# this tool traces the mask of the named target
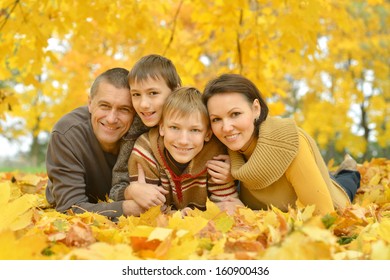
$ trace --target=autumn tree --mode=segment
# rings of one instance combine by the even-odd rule
[[[20,104],[7,111],[4,102],[0,103],[1,113],[23,120],[23,127],[17,131],[9,127],[6,132],[16,138],[20,135],[30,135],[35,143],[39,143],[40,135],[47,135],[56,121],[65,113],[78,106],[86,103],[88,90],[94,77],[108,68],[116,66],[130,68],[141,56],[151,53],[157,53],[170,57],[177,67],[184,83],[203,88],[208,79],[225,72],[241,73],[254,81],[267,98],[273,115],[293,116],[318,142],[328,158],[347,151],[356,156],[370,156],[372,146],[376,145],[385,151],[389,146],[389,34],[387,30],[390,4],[382,0],[331,1],[325,0],[312,1],[258,0],[214,1],[199,0],[163,1],[119,1],[0,0],[0,78],[7,82],[0,92],[10,92]]]

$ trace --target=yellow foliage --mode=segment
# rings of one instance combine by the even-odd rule
[[[361,187],[352,205],[324,216],[314,215],[314,206],[302,206],[298,201],[296,208],[290,208],[286,213],[273,206],[269,210],[255,211],[248,208],[241,207],[232,215],[222,212],[214,202],[207,201],[207,211],[193,210],[183,217],[179,211],[169,214],[163,214],[159,207],[153,207],[139,217],[120,217],[116,223],[99,214],[86,212],[82,214],[61,214],[50,208],[40,209],[38,202],[43,200],[45,186],[40,185],[47,180],[43,177],[31,174],[9,173],[0,173],[0,259],[89,259],[93,260],[144,259],[169,260],[182,259],[297,259],[301,260],[312,259],[388,259],[390,250],[390,160],[379,158],[358,165],[362,180]],[[25,185],[29,185],[30,194],[24,194]]]
[[[388,63],[389,35],[386,24],[389,8],[389,1],[367,0],[356,3],[348,1],[216,1],[199,0],[191,1],[117,1],[97,0],[92,2],[80,1],[71,4],[63,1],[0,1],[2,6],[0,57],[0,75],[4,81],[19,84],[22,91],[17,93],[7,84],[7,90],[14,91],[15,100],[9,100],[13,110],[9,111],[5,102],[0,97],[0,118],[4,119],[4,113],[24,119],[25,127],[20,131],[8,130],[15,138],[25,134],[37,135],[41,132],[49,132],[55,123],[62,115],[78,106],[86,104],[88,91],[92,81],[99,73],[113,66],[129,68],[143,55],[156,53],[168,56],[176,65],[184,84],[198,86],[201,90],[209,79],[226,72],[240,73],[253,80],[270,102],[271,115],[295,115],[323,147],[331,140],[335,140],[338,150],[344,149],[345,138],[356,134],[352,129],[353,125],[358,125],[359,120],[346,120],[347,112],[353,112],[352,106],[363,104],[364,96],[359,85],[372,83],[370,105],[365,109],[369,117],[368,122],[375,125],[372,132],[377,134],[379,146],[386,147],[388,138],[381,137],[387,130],[381,129],[384,116],[389,112],[378,113],[381,105],[375,99],[383,94],[384,106],[388,105]],[[312,92],[318,99],[308,101],[302,91]],[[363,152],[367,146],[359,144],[353,153]],[[368,72],[373,72],[373,79],[364,75]]]

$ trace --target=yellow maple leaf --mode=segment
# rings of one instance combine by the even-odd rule
[[[10,195],[10,187],[11,187],[9,182],[0,183],[0,231],[9,228],[13,230],[18,230],[23,228],[27,226],[31,223],[31,218],[32,214],[31,209],[37,202],[37,197],[30,194],[26,194],[12,201],[9,201]]]
[[[140,259],[134,255],[133,251],[129,245],[125,244],[115,244],[113,245],[101,242],[97,242],[92,244],[87,248],[77,248],[68,253],[64,258],[65,259],[91,260],[135,260]]]
[[[390,220],[388,219],[384,220],[383,219],[379,225],[378,232],[378,234],[382,239],[390,244]]]
[[[382,240],[376,240],[371,246],[371,259],[374,260],[389,260],[390,258],[390,244],[385,242]]]
[[[200,231],[207,225],[208,221],[208,220],[203,217],[199,216],[194,217],[186,216],[182,219],[180,214],[179,217],[172,217],[169,221],[168,227],[172,229],[181,230],[185,230],[189,232],[193,235],[197,234]]]
[[[265,250],[264,254],[262,255],[262,259],[281,260],[307,260],[328,259],[332,259],[332,248],[329,244],[322,242],[314,241],[304,233],[299,231],[295,231],[290,235],[278,246],[273,246]]]
[[[47,259],[41,254],[42,250],[47,246],[46,241],[46,237],[43,233],[32,235],[25,235],[18,239],[16,238],[14,232],[7,230],[0,233],[0,259],[15,260]]]

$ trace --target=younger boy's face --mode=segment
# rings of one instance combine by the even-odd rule
[[[152,127],[157,125],[161,119],[162,109],[166,99],[172,91],[167,85],[163,78],[160,77],[156,79],[149,77],[145,80],[137,80],[133,83],[130,83],[132,103],[135,110],[145,125],[149,127]]]
[[[160,135],[164,137],[164,146],[175,160],[180,163],[189,163],[203,148],[204,142],[210,140],[212,134],[211,129],[208,128],[200,113],[193,113],[184,117],[173,114],[171,116],[165,117],[163,122],[160,125]]]

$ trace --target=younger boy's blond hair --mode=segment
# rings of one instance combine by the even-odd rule
[[[202,95],[200,91],[194,87],[190,87],[181,87],[173,91],[168,97],[163,107],[162,116],[160,122],[161,124],[165,118],[170,118],[174,117],[177,118],[186,117],[194,113],[200,113],[202,119],[207,127],[210,128],[210,122],[207,109],[205,105],[202,100]]]

